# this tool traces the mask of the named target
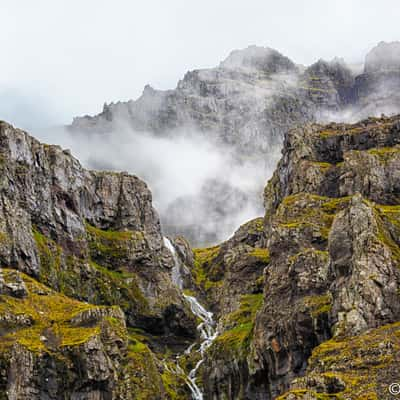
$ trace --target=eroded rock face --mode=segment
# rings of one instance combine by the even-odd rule
[[[192,335],[195,328],[180,294],[171,282],[170,273],[173,263],[172,257],[163,244],[159,218],[152,206],[151,194],[145,183],[136,177],[125,173],[87,171],[66,151],[57,146],[43,145],[26,133],[2,122],[0,126],[0,151],[1,157],[0,262],[2,266],[15,268],[35,277],[53,288],[78,299],[98,304],[122,304],[130,325],[137,325],[158,333],[175,333]],[[177,310],[178,322],[171,320],[170,307]]]
[[[180,291],[172,281],[173,256],[164,244],[158,216],[152,206],[151,194],[145,183],[136,177],[125,173],[86,171],[71,154],[57,146],[44,145],[20,130],[2,121],[0,127],[0,357],[0,397],[9,400],[70,398],[78,400],[147,399],[186,399],[190,395],[182,373],[177,372],[172,355],[165,356],[166,348],[182,351],[196,338],[196,322]],[[183,240],[184,250],[192,251]]]
[[[1,300],[2,319],[0,323],[2,332],[0,339],[1,347],[0,359],[2,370],[0,383],[2,398],[13,399],[58,399],[65,396],[76,399],[109,399],[116,398],[119,388],[122,384],[119,374],[126,356],[128,342],[124,314],[118,307],[98,307],[73,300],[51,290],[16,270],[2,269],[3,281],[10,287],[24,284],[25,296],[12,299],[13,293],[2,293]],[[19,315],[25,317],[29,324],[20,318],[12,320],[11,316]]]
[[[282,399],[318,399],[324,396],[362,398],[367,395],[386,399],[387,388],[397,371],[396,365],[398,340],[395,333],[400,316],[399,297],[400,282],[399,257],[399,200],[397,196],[397,159],[400,134],[399,117],[371,119],[352,125],[338,124],[305,126],[289,133],[286,138],[281,160],[265,191],[266,210],[264,235],[261,245],[269,250],[269,262],[264,271],[262,301],[251,303],[250,298],[237,302],[223,319],[221,334],[209,350],[204,375],[207,399],[273,399],[282,395]],[[356,387],[364,378],[364,370],[372,368],[369,387]],[[362,355],[357,363],[355,353]]]

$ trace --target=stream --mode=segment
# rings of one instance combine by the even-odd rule
[[[193,400],[203,400],[203,393],[196,383],[196,378],[197,372],[204,360],[204,356],[206,351],[211,345],[218,334],[217,330],[215,328],[215,322],[213,318],[213,314],[204,308],[195,297],[183,294],[184,297],[190,306],[192,313],[201,320],[200,324],[196,327],[199,332],[201,341],[198,347],[196,342],[191,345],[185,350],[184,354],[190,354],[194,351],[200,352],[201,357],[200,359],[186,377],[186,382],[192,394]],[[164,243],[173,256],[174,264],[171,275],[173,283],[179,288],[183,289],[183,280],[180,271],[180,261],[178,257],[174,246],[168,238],[164,237]],[[184,374],[184,372],[177,362],[177,371]]]

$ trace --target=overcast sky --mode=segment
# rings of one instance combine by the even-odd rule
[[[0,0],[0,47],[1,51],[0,74],[0,117],[26,129],[35,129],[48,124],[69,123],[74,115],[99,113],[104,102],[138,98],[145,84],[162,89],[173,88],[187,70],[215,66],[233,50],[253,44],[275,48],[298,63],[309,64],[320,58],[330,59],[340,55],[350,62],[361,62],[367,51],[381,40],[387,41],[400,40],[400,8],[397,0],[338,0],[332,1],[310,0],[144,0],[109,0]]]

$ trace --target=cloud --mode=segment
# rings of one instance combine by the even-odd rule
[[[227,239],[240,224],[263,214],[261,193],[266,180],[271,174],[279,155],[279,148],[275,147],[275,154],[270,154],[268,164],[261,158],[242,161],[238,160],[234,151],[225,146],[219,145],[212,140],[213,135],[192,131],[178,131],[165,136],[158,136],[151,133],[134,131],[121,121],[112,132],[95,133],[79,132],[58,129],[56,133],[59,143],[64,147],[71,149],[74,155],[86,166],[93,169],[127,171],[136,175],[146,181],[153,193],[154,204],[161,215],[163,226],[169,234],[185,234],[196,244],[213,243]]]
[[[29,86],[32,92],[45,96],[49,104],[62,104],[61,123],[69,123],[75,115],[95,114],[104,102],[138,98],[146,82],[159,89],[173,88],[178,80],[187,70],[215,66],[233,50],[255,44],[275,48],[297,63],[310,64],[319,58],[330,59],[337,55],[342,56],[348,61],[360,61],[371,47],[380,40],[398,40],[398,21],[400,17],[400,9],[396,0],[364,0],[325,2],[314,0],[301,1],[283,0],[279,2],[253,0],[232,2],[227,0],[212,1],[150,0],[145,2],[117,0],[112,3],[102,0],[71,1],[29,0],[3,0],[1,4],[0,47],[3,55],[0,67],[0,89],[6,85],[22,92]],[[0,112],[4,111],[4,103],[1,103]],[[19,123],[18,116],[12,122]]]

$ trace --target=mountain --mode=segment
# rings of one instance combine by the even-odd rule
[[[281,157],[263,192],[264,216],[243,223],[228,239],[212,247],[192,248],[185,236],[167,237],[153,204],[152,194],[144,180],[128,173],[84,169],[68,150],[44,143],[3,121],[0,127],[0,400],[135,400],[253,400],[390,399],[400,372],[400,115],[382,116],[353,122],[304,122],[282,133]],[[333,87],[343,109],[352,110],[353,116],[367,112],[373,104],[397,106],[396,80],[398,76],[397,44],[381,44],[369,54],[363,73],[353,77],[341,61],[319,62],[305,70],[271,49],[249,48],[245,53],[233,52],[220,68],[238,73],[267,75],[300,73],[325,89],[310,91],[308,101],[331,111]],[[221,214],[247,192],[234,193],[219,180],[208,180],[204,198],[215,199]],[[191,203],[193,214],[203,207],[203,198]],[[260,150],[256,157],[269,157]],[[393,86],[385,87],[388,78]]]
[[[391,398],[388,388],[398,374],[400,314],[399,300],[400,278],[399,262],[400,246],[399,226],[400,206],[400,116],[367,119],[355,124],[305,125],[288,133],[285,138],[282,157],[275,172],[265,188],[265,217],[244,225],[229,241],[219,247],[195,252],[194,273],[204,277],[202,287],[219,317],[219,334],[207,352],[202,379],[207,399],[340,399]]]
[[[105,104],[102,112],[95,116],[76,117],[68,129],[74,138],[94,136],[93,140],[106,136],[114,143],[125,135],[140,136],[145,132],[156,138],[172,138],[176,136],[195,137],[214,146],[232,157],[227,170],[238,168],[245,170],[250,163],[265,176],[270,174],[277,161],[285,132],[308,122],[348,121],[353,122],[369,116],[391,115],[399,112],[400,66],[399,42],[387,43],[382,42],[367,54],[363,71],[355,71],[339,58],[329,61],[320,60],[308,67],[299,66],[277,51],[269,48],[251,46],[245,49],[233,51],[218,67],[187,72],[174,90],[160,91],[146,85],[141,97],[134,101]],[[141,174],[154,188],[159,203],[162,223],[168,233],[185,235],[193,244],[202,245],[224,239],[231,233],[233,228],[230,224],[235,215],[246,214],[246,210],[251,209],[253,215],[261,215],[262,210],[259,193],[262,189],[262,180],[255,180],[252,190],[233,183],[223,176],[199,183],[197,193],[183,193],[166,204],[157,189],[161,185],[147,169]],[[239,190],[244,201],[233,203],[224,210],[218,205],[218,195],[213,201],[208,194],[210,183],[218,193],[230,192],[233,199]],[[195,202],[205,204],[205,212],[197,214],[191,211]],[[91,166],[110,165],[110,160],[100,159]],[[132,144],[132,158],[136,149]]]
[[[308,67],[297,66],[289,59],[274,49],[254,46],[232,52],[218,67],[187,72],[174,90],[159,91],[146,84],[141,97],[133,101],[104,104],[103,112],[93,117],[87,116],[74,118],[70,130],[80,132],[111,132],[123,123],[128,124],[135,131],[148,131],[163,135],[174,130],[190,129],[215,135],[218,141],[240,147],[241,153],[246,149],[251,154],[268,149],[271,144],[282,141],[284,132],[289,128],[317,118],[326,111],[345,111],[348,106],[354,106],[357,120],[365,116],[365,108],[376,106],[375,113],[385,112],[385,107],[390,107],[390,98],[397,95],[399,82],[400,56],[400,42],[387,43],[381,42],[366,55],[363,73],[356,73],[339,58],[329,61],[320,60]],[[389,102],[376,105],[376,89],[385,83],[387,78],[390,84],[385,87],[385,99]],[[392,101],[397,105],[397,96]]]
[[[161,372],[162,364],[143,341],[142,331],[157,338],[161,347],[166,345],[184,347],[197,336],[195,319],[180,291],[172,282],[173,257],[164,244],[158,216],[152,205],[152,196],[145,183],[136,177],[123,173],[86,171],[71,154],[57,146],[42,144],[23,131],[1,121],[0,126],[1,209],[0,214],[0,295],[1,356],[0,398],[13,399],[108,399],[112,398],[135,399],[143,389],[150,398],[163,398],[166,389]]]
[[[83,170],[78,161],[60,147],[45,145],[3,121],[0,125],[1,183],[0,310],[0,394],[3,399],[191,399],[341,399],[390,398],[388,388],[399,374],[400,210],[400,116],[365,119],[357,123],[306,124],[285,134],[282,157],[264,192],[265,216],[243,224],[229,240],[211,248],[191,249],[184,237],[169,240],[163,236],[147,185],[135,176],[122,173]]]

